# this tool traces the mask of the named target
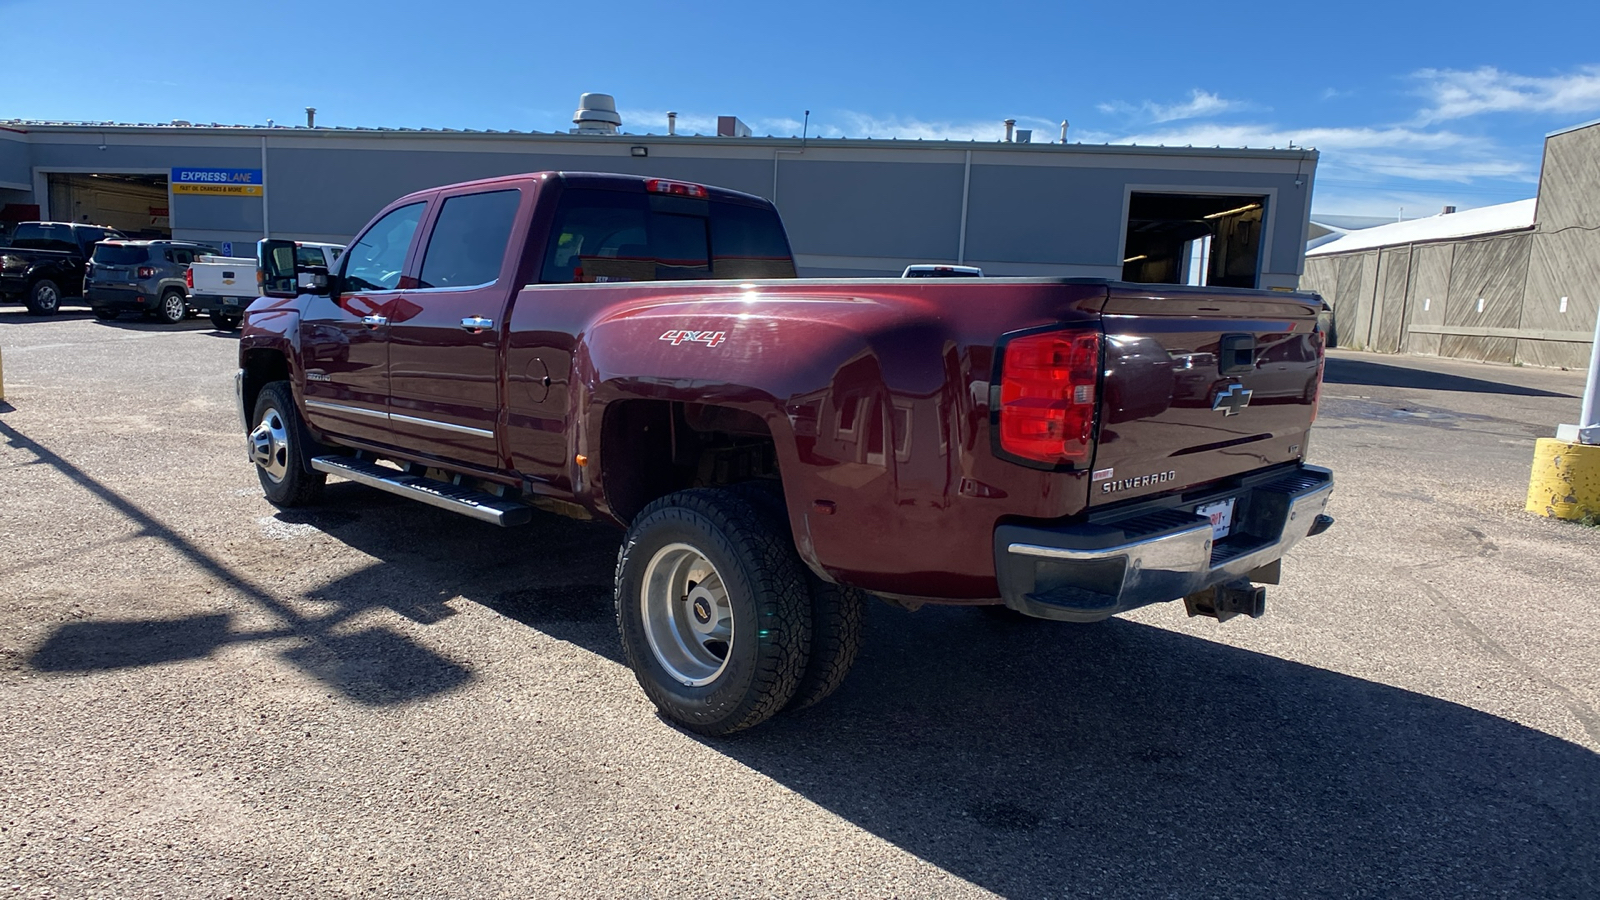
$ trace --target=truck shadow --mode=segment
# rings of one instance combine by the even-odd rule
[[[1452,702],[1125,620],[1084,627],[997,619],[976,610],[927,608],[914,614],[874,604],[862,658],[841,692],[817,708],[784,716],[730,739],[699,739],[852,824],[960,878],[1002,895],[1230,896],[1600,896],[1600,756],[1579,745]],[[611,577],[619,535],[611,528],[543,516],[527,529],[497,530],[353,485],[334,485],[328,507],[305,513],[307,520],[383,562],[325,587],[328,602],[382,603],[421,622],[449,612],[440,599],[458,595],[621,665],[611,608]]]
[[[875,606],[863,658],[839,695],[823,705],[731,739],[705,742],[852,823],[968,881],[1005,896],[1600,896],[1600,755],[1582,747],[1459,704],[1118,619],[1090,627],[994,621],[973,610],[925,609],[915,614]]]
[[[1331,357],[1326,358],[1324,380],[1328,384],[1361,385],[1443,391],[1540,397],[1576,397],[1574,395],[1521,386],[1504,382],[1462,376],[1370,361]]]

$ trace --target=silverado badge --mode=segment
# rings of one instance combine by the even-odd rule
[[[1238,383],[1233,383],[1225,390],[1219,393],[1213,402],[1211,407],[1213,411],[1222,411],[1225,417],[1235,415],[1248,406],[1253,392]]]

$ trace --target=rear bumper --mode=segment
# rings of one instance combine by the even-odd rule
[[[90,283],[85,290],[85,298],[90,305],[97,308],[107,308],[129,310],[144,310],[154,308],[156,300],[155,294],[135,288],[102,286]]]
[[[210,312],[241,313],[255,298],[202,294],[197,293],[191,295],[189,301],[192,306]]]
[[[1247,479],[1232,489],[1186,499],[1161,509],[1138,504],[1123,517],[1057,527],[1002,525],[995,532],[996,567],[1001,594],[1008,607],[1032,616],[1069,621],[1096,621],[1140,606],[1177,599],[1215,585],[1243,577],[1281,558],[1293,545],[1317,529],[1333,486],[1332,472],[1316,466],[1299,466]],[[1227,497],[1236,498],[1233,533],[1214,543],[1209,519],[1195,514],[1193,507]]]

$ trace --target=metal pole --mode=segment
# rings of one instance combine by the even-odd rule
[[[965,264],[965,249],[966,245],[972,152],[969,148],[965,154],[961,217],[958,244],[958,264]]]
[[[261,143],[262,191],[263,237],[270,239],[270,231],[268,215],[268,209],[269,199],[265,192],[267,177],[267,138],[262,135]]]
[[[1597,311],[1596,324],[1581,413],[1578,425],[1579,435],[1579,442],[1586,444],[1600,444],[1600,311]]]

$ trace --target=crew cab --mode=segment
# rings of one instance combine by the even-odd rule
[[[63,300],[82,297],[86,265],[97,242],[112,239],[126,239],[122,233],[110,227],[66,222],[23,222],[18,225],[11,239],[11,245],[0,250],[0,295],[7,301],[23,300],[33,315],[52,315],[58,312]]]
[[[841,683],[857,652],[866,596],[901,604],[1001,605],[1033,617],[1089,623],[1147,604],[1182,599],[1190,615],[1258,616],[1288,548],[1326,528],[1332,473],[1304,462],[1324,365],[1314,295],[1065,278],[800,279],[777,210],[761,198],[697,184],[615,175],[546,172],[435,188],[395,200],[361,232],[335,270],[297,265],[291,242],[263,240],[257,248],[265,295],[246,310],[237,383],[242,425],[266,498],[283,507],[315,502],[329,473],[503,526],[527,523],[537,509],[606,520],[626,529],[616,573],[615,609],[624,654],[645,692],[666,717],[697,733],[724,734],[823,699]]]

